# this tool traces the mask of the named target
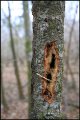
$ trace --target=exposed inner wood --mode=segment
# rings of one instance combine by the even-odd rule
[[[59,53],[55,42],[53,41],[54,42],[47,43],[44,49],[44,77],[50,80],[51,81],[44,81],[42,77],[42,95],[46,101],[50,104],[54,101],[56,95],[55,90],[56,83],[58,70],[59,70]]]

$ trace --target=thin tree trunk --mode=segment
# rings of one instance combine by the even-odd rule
[[[20,100],[21,99],[25,98],[24,97],[21,84],[20,79],[18,67],[16,56],[14,44],[13,34],[12,33],[12,28],[11,19],[11,15],[9,3],[8,1],[8,5],[9,17],[9,27],[10,35],[11,43],[11,47],[13,56],[13,60],[15,61],[13,61],[15,73],[17,81],[17,82],[19,93]]]
[[[27,68],[28,82],[28,86],[27,84],[28,88],[28,103],[29,103],[28,107],[28,111],[29,111],[30,105],[29,101],[30,103],[30,93],[31,87],[30,89],[31,79],[31,61],[29,59],[29,51],[31,42],[30,31],[30,21],[29,14],[28,5],[28,1],[23,1],[23,10],[24,22],[25,36],[25,46],[26,54]]]
[[[62,100],[62,89],[63,71],[63,56],[64,38],[63,34],[64,30],[63,28],[64,24],[64,6],[65,2],[63,1],[33,1],[33,7],[32,11],[33,15],[33,49],[32,68],[32,72],[31,91],[31,109],[29,112],[29,118],[34,119],[49,119],[62,118],[61,102]]]
[[[23,11],[24,21],[25,35],[25,46],[26,52],[26,56],[28,67],[28,78],[30,81],[31,75],[30,70],[31,72],[30,66],[29,53],[30,51],[29,50],[31,46],[30,44],[31,44],[30,30],[30,21],[29,16],[28,5],[28,1],[23,1]]]

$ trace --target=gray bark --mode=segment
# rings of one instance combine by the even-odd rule
[[[64,23],[64,7],[65,2],[63,1],[33,1],[33,7],[32,11],[33,15],[33,50],[32,67],[32,73],[31,90],[31,108],[29,117],[32,119],[47,119],[62,118],[61,106],[62,94],[62,89],[63,71],[63,53],[64,41],[64,37],[63,32],[64,34],[64,27],[63,29]],[[38,73],[43,76],[44,76],[44,66],[43,62],[44,58],[44,49],[47,42],[51,42],[54,41],[56,42],[59,53],[60,62],[59,65],[59,71],[57,75],[57,80],[55,88],[56,93],[56,97],[54,101],[50,104],[46,101],[44,99],[41,95],[42,88],[42,84],[40,79],[38,75],[35,73]]]

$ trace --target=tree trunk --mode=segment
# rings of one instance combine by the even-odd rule
[[[30,66],[29,53],[31,48],[31,44],[30,31],[30,21],[29,16],[28,5],[28,1],[23,1],[23,10],[24,22],[25,36],[25,42],[26,56],[28,68],[28,77],[29,81],[31,77],[31,73],[30,70],[31,72]]]
[[[28,1],[23,1],[23,11],[24,23],[25,37],[25,46],[26,54],[27,68],[28,82],[28,86],[27,84],[28,88],[28,104],[29,102],[28,108],[28,112],[29,110],[30,106],[30,102],[29,104],[30,100],[30,93],[31,87],[30,89],[31,79],[31,62],[29,58],[30,49],[31,47],[31,43],[30,30],[30,23],[29,14],[28,5]]]
[[[32,68],[32,72],[31,91],[31,108],[30,112],[29,117],[33,119],[48,119],[61,118],[62,116],[61,107],[62,93],[62,89],[63,71],[63,56],[64,38],[64,34],[63,36],[64,28],[63,30],[64,22],[64,7],[65,2],[63,1],[33,1],[33,7],[32,11],[33,15],[33,49]]]
[[[11,19],[11,15],[9,3],[8,1],[8,5],[9,17],[9,26],[10,36],[11,42],[11,46],[13,57],[13,61],[15,72],[16,77],[17,81],[17,82],[19,93],[20,100],[21,99],[25,98],[24,97],[21,84],[20,79],[18,67],[16,56],[14,44],[13,34],[12,33],[12,28]]]

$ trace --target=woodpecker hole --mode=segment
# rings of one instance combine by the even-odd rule
[[[49,80],[44,80],[46,81],[42,80],[45,81],[41,83],[44,85],[42,85],[44,89],[42,89],[42,95],[46,101],[50,104],[53,102],[56,96],[55,88],[57,79],[57,74],[59,69],[58,65],[59,67],[59,52],[57,48],[56,44],[53,40],[52,42],[48,42],[45,46],[44,53],[44,77],[48,79]]]
[[[55,56],[56,55],[52,54],[52,59],[50,65],[51,70],[53,68],[54,70],[55,64]]]
[[[46,92],[45,90],[44,95],[47,95],[50,99],[51,97],[52,96],[50,92],[46,89]]]
[[[49,72],[47,75],[47,79],[51,80],[52,78],[51,74]],[[50,83],[50,81],[47,81],[47,83]]]

